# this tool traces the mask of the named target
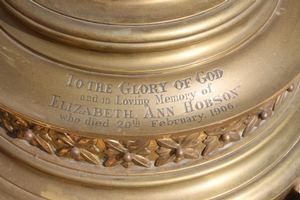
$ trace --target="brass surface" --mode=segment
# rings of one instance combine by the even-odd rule
[[[245,140],[241,141],[238,145],[232,146],[199,162],[182,164],[179,169],[173,165],[169,165],[165,168],[159,168],[143,169],[138,167],[124,168],[104,168],[100,166],[92,166],[88,164],[73,162],[69,160],[59,159],[35,148],[29,148],[27,144],[19,140],[12,139],[2,130],[1,146],[6,148],[7,155],[1,155],[1,161],[8,164],[1,165],[3,189],[15,198],[20,199],[20,194],[28,197],[56,199],[96,199],[100,197],[104,199],[129,199],[138,198],[151,199],[155,198],[168,199],[246,199],[250,196],[254,199],[274,199],[282,192],[293,186],[296,177],[300,175],[299,165],[295,163],[299,156],[299,134],[293,134],[298,127],[299,111],[293,108],[299,105],[299,97],[297,103],[283,106],[278,111],[283,112],[281,116],[273,117],[257,130],[261,134],[252,134]],[[58,178],[54,178],[48,174],[70,180],[65,183]],[[28,168],[25,164],[20,165],[19,160],[33,166]],[[35,182],[42,183],[37,188]],[[30,191],[29,195],[26,191]]]
[[[0,120],[1,178],[0,197],[16,199],[100,199],[133,199],[248,199],[283,199],[290,190],[295,190],[300,172],[299,110],[300,98],[299,78],[300,74],[300,2],[296,0],[263,0],[162,1],[134,0],[122,1],[90,1],[0,0]]]
[[[13,115],[8,111],[2,110],[0,121],[11,134],[16,134],[17,138],[26,140],[32,145],[37,147],[50,154],[54,154],[60,157],[65,157],[72,158],[78,161],[84,161],[98,165],[102,164],[106,167],[121,165],[126,168],[135,165],[149,168],[153,164],[156,168],[165,165],[171,162],[178,163],[186,159],[200,159],[205,158],[213,152],[216,152],[229,144],[239,141],[250,134],[266,120],[272,116],[274,112],[277,112],[279,106],[283,103],[288,92],[292,92],[295,86],[291,85],[287,90],[275,98],[266,103],[250,114],[243,116],[239,119],[221,124],[217,127],[203,130],[199,129],[181,136],[170,135],[160,139],[152,140],[143,138],[142,140],[116,140],[84,137],[66,133],[67,132],[58,132],[48,127],[33,123],[17,115]]]

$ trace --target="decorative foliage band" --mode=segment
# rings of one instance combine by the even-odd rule
[[[173,162],[178,163],[185,159],[198,159],[206,156],[230,143],[238,141],[250,134],[254,128],[259,126],[261,122],[271,116],[276,110],[283,99],[286,92],[285,92],[270,101],[251,114],[217,127],[203,131],[195,131],[191,134],[180,136],[170,136],[165,138],[153,140],[115,140],[96,138],[90,138],[57,131],[47,127],[41,126],[23,119],[4,110],[0,110],[0,122],[9,133],[15,133],[16,137],[20,139],[25,140],[33,146],[37,147],[46,152],[61,157],[71,158],[80,161],[85,161],[97,165],[102,165],[106,167],[111,167],[121,165],[126,168],[135,165],[149,168],[152,164],[157,167]],[[294,89],[294,84],[287,89],[288,93]]]

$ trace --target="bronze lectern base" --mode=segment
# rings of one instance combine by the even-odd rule
[[[128,0],[124,1],[106,0],[89,1],[85,0],[0,0],[0,175],[0,199],[162,199],[182,200],[195,199],[249,199],[253,200],[294,198],[299,190],[300,177],[300,0],[167,0]]]

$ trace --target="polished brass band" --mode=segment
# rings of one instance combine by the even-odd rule
[[[26,119],[26,117],[21,117],[8,111],[2,105],[0,121],[9,133],[8,134],[27,141],[32,145],[37,147],[46,152],[52,154],[62,157],[72,158],[78,161],[85,161],[94,164],[109,167],[120,165],[127,168],[133,165],[149,168],[153,165],[157,167],[167,164],[171,162],[178,163],[185,159],[198,159],[207,157],[210,153],[215,152],[233,142],[237,142],[247,136],[265,120],[272,116],[284,99],[288,92],[292,92],[295,86],[293,84],[284,92],[275,98],[268,101],[246,115],[243,115],[238,119],[226,121],[221,124],[216,125],[211,129],[197,129],[183,135],[169,134],[155,140],[146,140],[143,138],[139,140],[113,140],[109,138],[90,138],[72,134],[72,133],[56,131],[49,125],[43,125],[43,123],[36,123]]]
[[[0,0],[0,198],[31,199],[168,199],[258,199],[282,199],[300,180],[300,139],[299,135],[300,101],[300,56],[300,0],[197,0],[137,0],[116,1],[100,0],[94,1],[52,0]]]
[[[299,107],[299,87],[285,99],[285,103],[277,109],[278,115],[274,115],[255,131],[239,142],[224,149],[211,154],[200,161],[181,162],[180,167],[170,163],[162,167],[150,168],[137,167],[133,166],[127,169],[122,166],[109,168],[66,160],[46,153],[34,147],[29,147],[25,140],[13,139],[1,130],[1,147],[5,147],[5,152],[23,162],[30,164],[30,168],[20,164],[9,156],[1,155],[1,161],[10,163],[10,167],[2,166],[3,177],[2,182],[6,184],[6,191],[19,191],[10,195],[17,197],[21,194],[32,199],[41,197],[53,199],[63,197],[68,199],[77,198],[87,198],[86,194],[95,198],[100,196],[104,199],[137,198],[152,199],[158,197],[176,199],[186,198],[191,199],[219,199],[246,198],[250,196],[256,199],[268,198],[273,199],[282,199],[285,191],[294,186],[295,178],[299,176],[300,166],[297,162],[299,155],[299,138],[298,129],[299,109],[294,109]],[[31,182],[37,182],[42,176],[45,185],[34,187],[26,183],[24,175],[28,175]],[[60,177],[66,178],[70,180],[67,184],[47,176],[44,172]],[[89,187],[80,187],[76,182],[88,184]],[[11,179],[12,173],[20,175]],[[176,196],[169,191],[175,190]],[[262,185],[268,186],[261,190]],[[213,192],[218,188],[218,193]],[[26,191],[32,191],[29,195]],[[266,163],[265,157],[269,158]],[[37,172],[33,167],[39,169]],[[12,181],[15,186],[10,185]]]
[[[147,73],[148,69],[154,70],[156,74],[140,75],[105,74],[78,70],[78,66],[68,60],[81,63],[71,57],[81,58],[85,66],[91,66],[87,61],[96,62],[99,69],[107,69],[99,66],[99,59],[106,59],[97,52],[87,52],[87,56],[78,51],[88,51],[57,43],[32,31],[15,19],[2,7],[1,36],[2,53],[3,57],[0,78],[1,84],[6,86],[0,88],[0,104],[27,116],[31,119],[66,130],[70,130],[86,136],[118,139],[123,136],[130,137],[160,137],[164,134],[170,134],[175,132],[179,134],[199,128],[209,129],[215,123],[219,121],[225,121],[229,118],[237,118],[240,114],[248,111],[281,93],[290,84],[297,79],[299,72],[298,55],[300,45],[293,45],[298,43],[298,33],[294,31],[299,25],[297,18],[292,16],[299,16],[296,4],[288,4],[283,0],[280,5],[286,10],[275,9],[272,5],[272,18],[261,35],[255,35],[254,40],[221,59],[202,65],[184,61],[184,65],[188,64],[188,69],[181,68],[179,63],[170,65],[182,70],[159,74],[154,68],[140,65],[141,63],[152,63],[145,60],[141,60],[139,54],[125,54],[122,58],[129,56],[131,60],[123,61],[107,55],[110,63],[115,66],[115,61],[127,69],[124,63],[130,63],[129,70],[136,68],[142,73]],[[190,123],[180,124],[169,126],[160,126],[167,123],[166,117],[172,120],[181,119],[194,116]],[[156,60],[163,65],[154,65],[164,70],[164,63],[176,61],[172,58],[167,58],[165,53],[159,52],[160,56],[165,56],[164,60]],[[170,53],[177,58],[186,58],[195,53],[187,53],[181,49],[174,49],[180,52],[180,56]],[[210,110],[226,106],[227,112],[216,115]],[[276,45],[270,46],[267,52],[265,43],[269,41],[276,41]],[[140,123],[139,127],[131,126],[127,128],[123,127],[125,123],[136,123]],[[7,101],[6,96],[14,96],[14,101]],[[80,123],[70,122],[76,118],[80,119]],[[53,57],[52,53],[63,57],[59,59]],[[268,5],[273,1],[269,1],[261,4]],[[156,57],[150,56],[146,57],[152,60]],[[63,60],[66,64],[61,64],[59,60]],[[10,77],[17,77],[17,82]],[[222,31],[219,36],[224,37]],[[61,119],[66,116],[67,121]],[[94,54],[95,58],[88,57]],[[215,47],[209,42],[210,47]],[[1,1],[5,4],[9,1]]]

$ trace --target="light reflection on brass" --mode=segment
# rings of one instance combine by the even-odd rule
[[[239,141],[242,137],[246,137],[252,132],[254,128],[259,126],[262,122],[272,116],[274,111],[278,108],[286,93],[284,92],[247,116],[243,116],[237,120],[227,122],[212,129],[206,130],[196,130],[191,134],[179,136],[171,136],[155,140],[121,140],[121,141],[96,138],[81,137],[66,133],[58,132],[45,126],[32,123],[3,110],[0,121],[11,134],[16,133],[18,138],[26,140],[31,144],[50,154],[55,154],[58,156],[72,158],[78,161],[85,161],[93,164],[100,165],[102,159],[104,167],[109,167],[121,164],[127,168],[130,166],[128,163],[136,164],[137,166],[148,167],[152,165],[158,167],[173,161],[177,163],[184,159],[199,159],[210,154],[210,153],[219,149],[230,143]],[[294,88],[294,84],[287,89],[290,93]],[[148,158],[150,154],[157,154],[152,159]],[[149,147],[151,142],[152,144],[152,153]]]
[[[93,1],[0,0],[0,150],[0,166],[1,170],[0,189],[0,198],[31,199],[40,197],[48,199],[158,199],[248,199],[284,199],[291,190],[295,190],[300,171],[299,125],[300,29],[300,3],[296,0],[276,0],[272,1],[252,0],[243,1],[233,0],[203,0],[151,1],[145,0],[109,1],[105,0]]]

